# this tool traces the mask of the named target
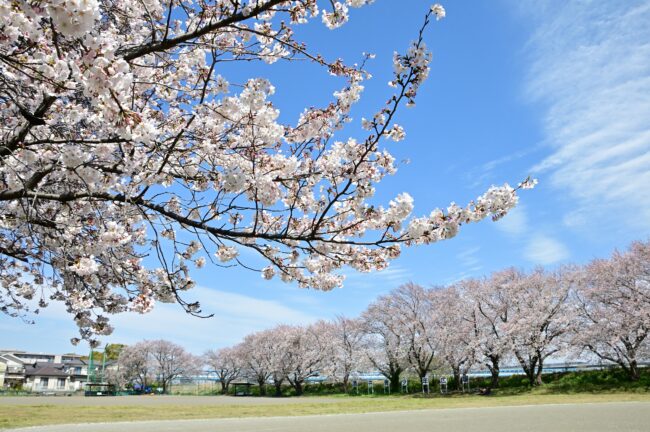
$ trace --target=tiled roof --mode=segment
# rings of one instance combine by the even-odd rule
[[[33,365],[27,365],[25,368],[25,376],[34,376],[57,377],[68,377],[69,375],[65,370],[64,365],[60,364],[45,364],[43,365],[37,363]]]

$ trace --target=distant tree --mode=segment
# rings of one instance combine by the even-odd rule
[[[443,364],[451,369],[458,390],[461,385],[461,375],[467,373],[475,360],[476,349],[473,322],[469,315],[472,311],[461,286],[453,284],[447,287],[432,290],[431,294],[433,307],[430,313],[434,315],[431,326],[435,329],[436,344],[438,348],[436,355]]]
[[[274,355],[277,348],[273,334],[273,330],[272,329],[254,333],[247,335],[237,347],[242,365],[242,373],[257,382],[262,396],[266,395],[266,385],[269,379],[273,376],[274,366]]]
[[[307,379],[318,376],[323,369],[325,357],[332,354],[328,349],[331,345],[328,341],[324,340],[319,337],[322,333],[326,324],[323,322],[319,322],[305,327],[301,326],[283,326],[281,331],[284,342],[282,346],[284,353],[286,375],[286,379],[294,389],[297,395],[301,395],[304,390],[304,385]]]
[[[650,359],[650,288],[650,241],[633,243],[626,252],[615,252],[609,260],[598,259],[593,261],[583,268],[576,280],[575,301],[578,313],[579,326],[572,343],[579,350],[586,351],[605,361],[615,363],[625,370],[631,380],[639,380],[639,359]]]
[[[491,274],[489,278],[480,280],[470,279],[461,282],[463,288],[471,302],[471,313],[468,317],[472,325],[474,334],[473,341],[476,353],[480,360],[488,369],[491,375],[491,387],[498,387],[501,362],[511,350],[511,346],[506,327],[511,313],[512,303],[509,293],[506,288],[518,274],[515,269],[508,269]]]
[[[222,394],[227,394],[229,389],[230,383],[241,376],[242,368],[244,362],[237,346],[233,348],[222,348],[218,350],[210,350],[205,353],[202,358],[203,362],[207,368],[207,372],[215,373],[220,382]]]
[[[279,325],[260,334],[266,339],[268,346],[270,378],[273,383],[275,396],[282,396],[282,386],[287,380],[288,375],[292,372],[293,365],[289,360],[288,351],[292,343],[295,332],[293,326],[285,325]]]
[[[104,378],[107,383],[114,385],[118,389],[124,389],[129,384],[133,384],[133,381],[129,380],[126,374],[126,371],[120,368],[118,363],[118,367],[110,367],[105,370],[104,374]]]
[[[200,362],[180,346],[165,340],[147,340],[122,348],[118,361],[121,379],[144,388],[155,382],[163,386],[163,393],[167,393],[173,379],[182,376],[191,375],[197,373],[200,367]]]
[[[382,296],[374,302],[362,313],[361,318],[364,334],[363,344],[366,356],[373,367],[389,379],[392,392],[399,391],[401,373],[409,366],[407,354],[408,346],[400,326],[400,319],[392,314],[388,307],[390,302],[387,296]]]
[[[395,333],[400,335],[407,362],[420,379],[424,378],[432,369],[437,351],[439,347],[436,336],[439,329],[435,324],[434,315],[438,313],[432,300],[432,292],[415,283],[407,283],[393,290],[387,295],[380,299],[384,313],[393,321],[389,326]]]
[[[151,360],[151,343],[148,341],[144,341],[128,346],[121,350],[118,360],[118,364],[119,376],[114,376],[113,381],[128,383],[138,386],[143,389],[149,386],[155,378],[155,367]]]
[[[507,288],[507,294],[512,302],[512,308],[506,327],[507,332],[512,344],[511,348],[529,380],[530,384],[536,386],[542,384],[542,374],[545,360],[552,355],[562,352],[567,346],[567,336],[570,332],[576,316],[570,314],[568,298],[571,282],[570,271],[547,272],[539,268],[528,274],[518,273]]]
[[[114,343],[112,344],[107,344],[104,351],[107,360],[115,361],[118,360],[119,356],[121,352],[126,346],[125,344],[120,344]]]
[[[363,333],[361,323],[358,319],[352,319],[339,316],[333,321],[322,326],[323,332],[319,337],[323,342],[330,344],[330,354],[324,358],[324,368],[327,374],[334,376],[341,381],[345,392],[348,392],[349,380],[353,372],[358,371],[365,362],[365,353],[363,349]]]
[[[197,373],[200,369],[200,360],[188,352],[181,346],[165,340],[155,340],[149,342],[149,352],[150,360],[153,366],[158,383],[162,385],[163,393],[168,393],[173,379],[183,376],[190,376]]]

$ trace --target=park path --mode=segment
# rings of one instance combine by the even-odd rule
[[[293,417],[248,418],[230,419],[128,422],[109,424],[44,426],[19,429],[25,432],[86,432],[90,429],[94,432],[127,432],[131,431],[144,432],[305,432],[371,432],[386,431],[409,432],[423,431],[538,432],[575,432],[579,431],[600,432],[650,432],[650,402],[615,403],[546,405],[507,407],[444,409],[431,410]]]

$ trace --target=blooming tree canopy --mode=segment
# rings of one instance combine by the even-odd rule
[[[472,308],[471,312],[468,317],[474,330],[473,345],[484,365],[490,370],[492,387],[499,387],[500,366],[510,348],[510,342],[506,330],[508,319],[511,313],[513,299],[511,299],[506,288],[517,275],[517,271],[511,268],[494,273],[488,277],[480,279],[468,279],[460,282],[464,290],[468,295]]]
[[[363,348],[370,364],[373,368],[389,379],[392,391],[399,391],[399,382],[401,374],[409,367],[408,357],[409,343],[407,335],[402,334],[403,327],[401,317],[397,317],[390,308],[390,294],[378,298],[375,302],[371,303],[361,316],[364,335]]]
[[[221,386],[221,393],[227,394],[231,382],[240,377],[242,370],[242,366],[243,362],[239,347],[227,347],[216,350],[209,350],[205,352],[202,358],[204,365],[209,373],[213,373],[219,381]]]
[[[609,260],[594,260],[582,269],[576,279],[575,300],[578,313],[578,324],[573,342],[574,347],[579,351],[585,350],[602,360],[615,363],[623,368],[634,381],[640,378],[639,362],[650,357],[650,241],[633,243],[626,252],[615,252]]]
[[[401,336],[402,344],[408,364],[415,371],[419,378],[425,377],[433,367],[434,359],[439,347],[435,335],[439,327],[434,322],[434,314],[439,313],[435,309],[435,305],[431,298],[435,296],[434,292],[414,283],[407,283],[391,291],[388,295],[381,297],[378,301],[381,306],[381,311],[393,320],[388,326],[393,333]]]
[[[237,352],[239,355],[242,368],[242,375],[257,382],[262,396],[266,395],[266,382],[273,376],[274,370],[274,360],[276,356],[277,344],[273,328],[267,330],[258,332],[247,335],[241,343],[237,347]]]
[[[477,343],[472,311],[467,305],[471,305],[470,297],[472,293],[463,292],[464,284],[456,283],[445,288],[436,290],[432,292],[435,315],[433,322],[435,330],[435,338],[439,348],[436,356],[451,369],[457,389],[461,389],[461,375],[466,374],[472,366],[475,360],[475,351]]]
[[[404,192],[384,206],[370,204],[377,183],[395,172],[394,160],[382,143],[402,140],[406,132],[393,121],[399,106],[412,104],[429,71],[430,54],[425,45],[423,31],[432,18],[442,19],[445,10],[436,4],[427,11],[419,35],[405,53],[394,55],[388,102],[361,122],[368,134],[360,137],[344,137],[344,128],[369,76],[363,63],[348,66],[341,58],[326,59],[294,37],[294,27],[319,17],[331,30],[347,23],[350,9],[370,4],[373,0],[318,1],[314,0],[67,0],[4,1],[0,6],[0,256],[2,291],[0,307],[6,314],[25,315],[33,298],[43,307],[51,300],[64,302],[87,341],[111,332],[108,315],[126,311],[149,312],[156,301],[181,303],[191,314],[201,314],[199,303],[185,300],[183,294],[194,285],[189,268],[213,264],[252,266],[241,258],[242,247],[253,250],[269,263],[259,270],[265,279],[277,278],[326,291],[343,284],[339,269],[346,265],[360,271],[381,270],[400,254],[400,246],[435,242],[455,236],[461,224],[502,216],[517,203],[516,189],[533,186],[533,181],[491,188],[470,204],[433,210],[428,216],[411,218],[413,199]],[[260,61],[268,63],[307,59],[344,83],[327,106],[308,106],[291,125],[278,122],[279,110],[270,100],[276,89],[265,78],[220,76],[217,72],[221,63]]]
[[[118,371],[114,372],[113,381],[118,382],[127,382],[138,385],[143,389],[154,382],[158,383],[162,387],[163,393],[167,393],[174,379],[183,376],[194,374],[200,369],[200,361],[177,344],[164,340],[145,340],[124,348],[121,352],[118,359]]]
[[[568,308],[570,303],[567,301],[572,278],[566,269],[553,272],[547,272],[539,268],[528,274],[515,272],[514,277],[506,287],[506,291],[512,302],[512,306],[508,320],[504,327],[507,335],[511,342],[511,349],[525,373],[531,385],[541,385],[544,362],[547,358],[565,349],[567,344],[566,336],[571,330],[575,317],[570,314]]]
[[[344,389],[347,393],[349,381],[353,374],[364,367],[365,353],[363,349],[363,331],[362,324],[359,319],[352,319],[340,316],[331,322],[327,323],[323,323],[317,328],[321,331],[319,337],[323,339],[329,346],[329,355],[324,358],[324,372],[328,375],[336,377],[341,380]]]

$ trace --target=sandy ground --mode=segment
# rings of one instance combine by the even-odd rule
[[[556,432],[583,431],[595,432],[636,431],[650,432],[650,402],[627,402],[620,403],[576,404],[486,408],[468,408],[378,413],[290,417],[163,421],[129,422],[108,424],[47,426],[26,428],[20,430],[34,432],[75,432],[80,431],[107,432],[111,431],[166,432],[178,431],[189,432],[305,432],[323,432],[327,431],[346,432],[363,432],[396,431],[402,432],[429,431],[533,432],[551,431]]]
[[[198,406],[223,405],[251,405],[320,403],[340,402],[340,399],[320,397],[316,398],[305,397],[297,398],[247,397],[217,396],[159,396],[115,396],[111,397],[57,396],[0,397],[0,406],[5,405],[56,405],[79,406],[117,406],[132,405],[144,406],[153,405]]]

